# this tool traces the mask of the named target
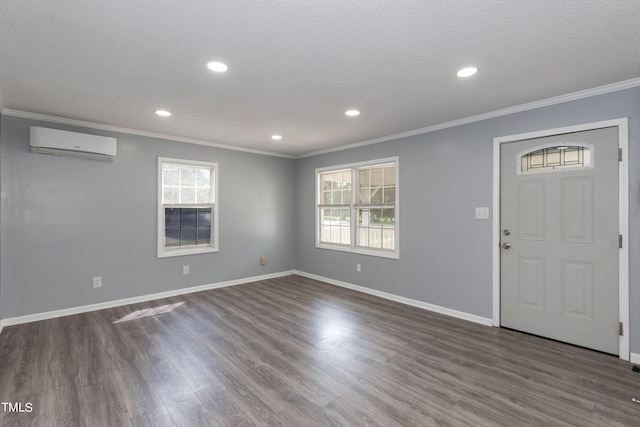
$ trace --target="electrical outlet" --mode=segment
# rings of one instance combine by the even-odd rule
[[[261,257],[260,260],[260,264],[263,265],[263,266],[267,264],[267,258],[265,257]]]
[[[356,270],[357,272],[361,272],[361,264],[356,264]]]
[[[189,265],[184,265],[183,268],[183,275],[189,275],[190,273],[190,269]]]
[[[477,219],[481,219],[486,220],[484,219],[489,219],[489,208],[487,207],[476,207],[475,210],[475,218]]]
[[[93,277],[92,280],[92,284],[93,288],[98,288],[102,287],[102,277],[100,276],[96,277]]]

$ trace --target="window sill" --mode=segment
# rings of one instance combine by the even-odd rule
[[[316,243],[316,248],[323,249],[345,252],[362,255],[373,256],[382,258],[395,259],[400,259],[399,255],[398,250],[394,251],[378,251],[369,249],[357,248],[352,248],[348,246],[336,246],[325,244],[320,243]]]
[[[206,247],[202,247],[198,248],[194,248],[169,250],[160,252],[158,252],[158,258],[165,258],[170,257],[192,255],[197,254],[201,254],[218,252],[218,248]]]

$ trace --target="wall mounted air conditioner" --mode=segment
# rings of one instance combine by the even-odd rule
[[[37,153],[48,154],[97,160],[112,161],[116,157],[117,149],[117,141],[115,138],[65,131],[54,129],[32,126],[30,129],[30,147],[32,152]]]

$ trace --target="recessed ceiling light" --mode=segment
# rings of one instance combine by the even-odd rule
[[[166,110],[156,110],[155,113],[159,116],[164,117],[168,117],[172,115],[172,113]]]
[[[477,73],[478,69],[475,67],[468,67],[461,69],[457,72],[457,76],[462,78],[467,77],[469,77]]]
[[[274,140],[281,140],[282,138],[282,136],[280,135],[275,134],[277,135],[272,135],[271,139]]]
[[[360,111],[356,110],[352,109],[354,110],[347,110],[345,113],[345,115],[352,117],[354,117],[360,115]]]
[[[227,65],[221,62],[216,61],[212,61],[207,63],[207,67],[212,71],[217,72],[226,72],[228,68]]]

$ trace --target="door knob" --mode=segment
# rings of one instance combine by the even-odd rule
[[[506,242],[502,244],[502,248],[505,249],[509,249],[511,247],[511,243],[507,242]]]

